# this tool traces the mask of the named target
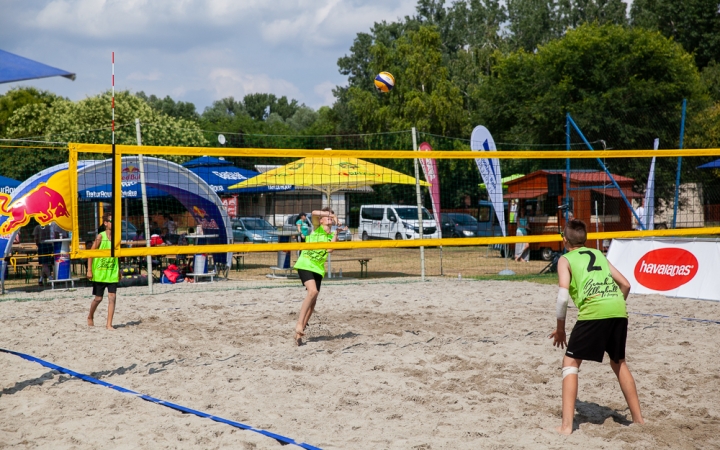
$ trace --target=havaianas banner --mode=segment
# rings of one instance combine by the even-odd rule
[[[490,201],[491,201],[499,222],[503,235],[506,236],[506,231],[504,215],[504,206],[499,159],[495,158],[477,158],[475,160],[486,187]],[[485,126],[477,126],[473,131],[471,137],[471,150],[488,152],[497,150],[493,138]]]

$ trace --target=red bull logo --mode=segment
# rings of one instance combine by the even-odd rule
[[[129,165],[122,169],[121,177],[122,181],[136,181],[140,180],[140,171],[138,167]]]
[[[208,216],[205,210],[196,206],[193,206],[193,214],[201,219],[202,219]]]
[[[0,215],[9,216],[9,218],[0,228],[0,233],[4,234],[8,234],[25,225],[33,218],[42,225],[46,225],[61,218],[71,218],[63,196],[55,190],[49,187],[45,183],[41,183],[35,188],[25,195],[10,204],[11,198],[6,194],[0,194]]]

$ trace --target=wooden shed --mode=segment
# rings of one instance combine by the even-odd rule
[[[605,172],[593,170],[570,170],[570,185],[567,193],[567,173],[562,170],[540,170],[508,182],[508,190],[505,197],[511,205],[517,205],[517,213],[514,222],[509,224],[508,233],[514,236],[518,221],[523,218],[527,220],[530,235],[549,234],[558,234],[565,225],[565,213],[559,207],[568,203],[568,212],[576,218],[584,221],[588,227],[588,232],[619,231],[632,229],[632,212],[613,183]],[[629,202],[644,195],[632,191],[634,179],[612,173],[613,177]],[[560,250],[561,242],[531,244],[531,250],[540,250],[544,259],[550,256],[552,251]],[[602,242],[593,241],[587,241],[587,246],[602,249]]]

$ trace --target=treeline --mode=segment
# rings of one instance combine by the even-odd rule
[[[135,143],[134,118],[153,125],[143,130],[145,145],[217,145],[217,132],[225,133],[230,146],[317,148],[409,148],[408,136],[363,140],[350,135],[404,131],[414,127],[428,134],[460,139],[434,139],[439,148],[465,148],[473,126],[485,124],[505,148],[556,148],[565,142],[565,114],[569,112],[589,140],[611,149],[652,148],[653,139],[660,138],[661,148],[679,147],[681,104],[688,100],[685,148],[716,147],[720,144],[720,1],[635,0],[631,7],[619,0],[460,0],[447,4],[442,0],[419,0],[414,14],[393,22],[379,22],[366,32],[358,33],[348,53],[338,59],[339,70],[349,82],[334,89],[335,104],[315,110],[289,98],[263,93],[250,94],[241,99],[223,98],[199,113],[193,104],[139,93],[120,92],[117,96],[116,122],[120,124],[115,141],[123,143]],[[30,88],[13,90],[0,97],[0,136],[64,141],[109,142],[109,92],[76,102]],[[0,170],[8,176],[24,174],[40,162],[32,155],[20,155],[0,163]],[[379,71],[389,71],[396,77],[396,88],[387,95],[374,91],[373,78]],[[640,180],[648,176],[645,161],[629,160],[621,163],[628,175]],[[669,163],[658,168],[660,181],[671,182],[674,169]],[[254,135],[285,135],[282,141],[258,138]],[[312,136],[340,135],[348,138],[319,139]],[[533,170],[527,165],[508,170]]]

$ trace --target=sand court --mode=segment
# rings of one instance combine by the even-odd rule
[[[560,424],[561,350],[553,348],[548,335],[555,325],[555,286],[524,282],[432,278],[423,283],[414,278],[323,282],[316,315],[311,319],[305,346],[294,347],[293,332],[304,290],[298,283],[224,282],[211,285],[156,286],[157,294],[148,295],[145,288],[119,289],[114,334],[99,326],[87,328],[86,315],[92,297],[90,287],[71,292],[12,294],[0,299],[0,345],[138,392],[327,449],[558,448],[720,448],[720,357],[720,303],[632,294],[628,300],[630,318],[627,361],[635,377],[647,426],[628,426],[630,414],[607,361],[602,364],[587,362],[582,365],[573,436],[562,437],[549,430]],[[272,438],[180,412],[65,375],[12,355],[0,353],[0,448],[285,448]],[[106,299],[96,312],[95,324],[105,324]],[[568,313],[568,332],[578,312],[572,307]]]

